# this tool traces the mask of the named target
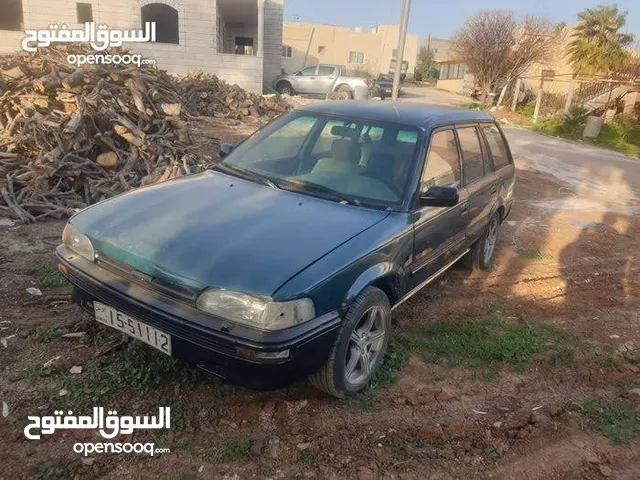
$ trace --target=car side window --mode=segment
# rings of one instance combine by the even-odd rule
[[[318,75],[321,76],[329,76],[333,74],[335,69],[334,67],[326,66],[319,66],[318,69]]]
[[[312,76],[316,75],[317,67],[318,66],[309,66],[311,67],[307,67],[301,70],[300,73],[303,76]]]
[[[462,154],[464,179],[465,184],[469,184],[477,179],[481,178],[484,174],[483,154],[478,134],[475,127],[464,127],[456,129],[457,131]]]
[[[431,186],[460,186],[460,163],[456,138],[453,129],[448,129],[435,132],[431,137],[428,154],[422,176],[420,188],[422,192],[426,192]]]
[[[493,162],[494,169],[497,170],[510,164],[509,156],[507,150],[504,140],[498,128],[494,125],[483,125],[482,128],[484,135],[487,141]]]

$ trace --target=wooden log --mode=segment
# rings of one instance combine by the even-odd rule
[[[66,89],[70,89],[83,82],[84,77],[86,73],[86,70],[82,68],[78,68],[72,73],[67,76],[62,80],[62,84]]]
[[[145,143],[144,139],[141,138],[133,134],[129,129],[122,125],[118,125],[114,125],[114,130],[116,134],[123,138],[129,143],[137,147],[143,147]]]
[[[143,94],[139,87],[133,79],[126,79],[125,83],[131,94],[135,105],[138,111],[142,113],[146,116],[146,108],[144,103]]]
[[[10,69],[0,71],[0,75],[10,78],[14,80],[18,80],[24,77],[25,73],[24,72],[20,66],[17,66]]]
[[[74,135],[78,132],[81,127],[83,123],[83,118],[81,114],[75,113],[70,119],[64,129],[64,133],[68,135]]]
[[[180,116],[181,110],[181,104],[177,103],[161,103],[161,108],[164,113],[169,116]]]
[[[46,75],[34,81],[33,84],[34,88],[41,93],[45,93],[47,91],[60,86],[61,82],[59,77],[56,72],[51,74]]]

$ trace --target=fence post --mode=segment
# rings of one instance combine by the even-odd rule
[[[539,88],[537,95],[535,108],[532,120],[535,124],[536,123],[538,118],[541,105],[542,97],[543,94],[544,76],[541,76]]]
[[[520,78],[518,78],[514,89],[512,102],[511,107],[511,111],[515,111],[517,106],[519,94],[521,87],[521,82],[522,82]]]
[[[575,83],[576,75],[572,74],[566,101],[564,109],[564,113],[567,114],[569,113],[572,104],[574,93],[575,87]]]

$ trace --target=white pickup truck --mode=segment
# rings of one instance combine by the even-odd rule
[[[280,75],[273,81],[272,85],[275,91],[281,94],[295,95],[299,93],[308,94],[326,95],[330,92],[336,91],[348,93],[350,98],[353,98],[355,92],[358,87],[362,87],[368,90],[372,86],[372,82],[368,78],[351,75],[348,75],[346,67],[341,65],[329,64],[318,64],[320,65],[307,66],[298,71],[292,73]]]

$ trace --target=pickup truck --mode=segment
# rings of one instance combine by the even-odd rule
[[[354,98],[356,88],[361,87],[369,89],[371,85],[369,79],[352,75],[349,75],[345,66],[332,64],[320,64],[305,67],[298,71],[292,73],[280,75],[273,81],[272,85],[275,91],[281,94],[295,95],[299,93],[308,94],[326,95],[330,92],[336,91],[348,93],[350,98]]]

